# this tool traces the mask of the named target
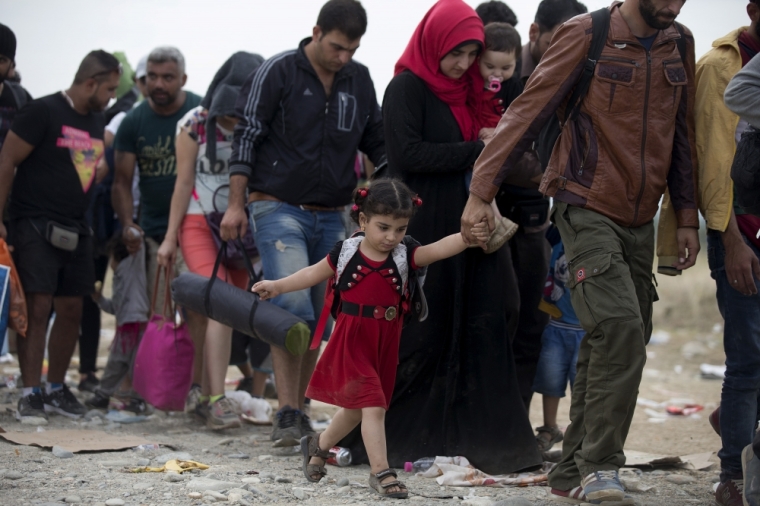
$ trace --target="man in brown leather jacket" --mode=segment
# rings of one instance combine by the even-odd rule
[[[539,189],[554,200],[553,221],[559,228],[569,261],[572,303],[587,334],[581,344],[570,413],[571,423],[565,435],[562,460],[548,477],[555,498],[581,502],[618,501],[626,498],[616,471],[625,463],[623,448],[633,415],[651,329],[651,312],[656,293],[653,281],[654,230],[652,222],[665,189],[669,190],[678,221],[679,257],[674,267],[682,271],[694,265],[699,249],[693,108],[694,98],[694,42],[690,31],[673,23],[686,0],[627,0],[613,3],[607,41],[595,67],[594,76],[576,119],[565,124]],[[542,127],[559,108],[561,112],[586,63],[593,32],[590,14],[569,19],[555,34],[550,47],[529,80],[524,93],[513,102],[475,165],[470,198],[462,218],[463,232],[469,241],[469,226],[485,219],[492,223],[489,204],[510,169],[537,138]],[[685,37],[685,55],[682,59],[676,40]]]

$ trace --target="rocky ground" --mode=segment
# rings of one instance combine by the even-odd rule
[[[95,416],[77,421],[52,415],[48,424],[39,428],[18,423],[13,415],[18,392],[0,388],[0,426],[7,431],[26,431],[62,429],[98,429],[113,434],[135,434],[164,445],[157,450],[84,453],[61,459],[48,449],[16,445],[0,440],[0,505],[88,504],[93,505],[197,505],[221,501],[242,504],[275,504],[360,505],[389,504],[367,487],[368,466],[342,468],[328,466],[328,478],[318,485],[307,483],[302,474],[300,457],[291,449],[274,449],[268,439],[272,427],[248,425],[221,433],[212,432],[185,414],[156,412],[146,422],[116,425]],[[649,359],[639,395],[649,403],[638,407],[628,440],[627,449],[670,455],[681,455],[718,451],[721,442],[707,423],[707,414],[718,404],[721,381],[701,379],[699,372],[700,363],[720,364],[723,360],[719,319],[711,298],[709,281],[683,286],[684,280],[661,280],[660,297],[669,301],[658,307],[655,338],[649,348]],[[713,505],[712,488],[718,480],[717,464],[704,471],[690,471],[671,468],[625,471],[624,477],[632,495],[638,505]],[[556,505],[546,498],[548,487],[510,488],[475,488],[439,487],[434,480],[401,473],[399,477],[409,485],[412,504],[527,505]],[[161,466],[165,460],[176,457],[195,460],[210,466],[209,470],[178,474],[129,472],[140,465]],[[701,404],[706,409],[690,417],[665,415],[665,405]],[[331,406],[314,404],[312,419],[327,419],[335,410]],[[539,395],[530,409],[533,426],[542,425]],[[18,364],[0,364],[0,377],[4,378],[16,371]],[[565,414],[559,424],[567,425],[568,400],[564,398],[559,412]],[[108,339],[101,343],[103,362],[107,353]],[[73,363],[70,378],[75,382],[77,378]],[[237,373],[230,368],[230,379]]]

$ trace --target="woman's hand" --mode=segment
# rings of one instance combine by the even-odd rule
[[[272,299],[276,297],[280,294],[280,290],[277,287],[277,281],[263,280],[263,281],[256,282],[252,288],[252,292],[257,293],[261,300],[265,300]]]
[[[157,259],[160,266],[167,268],[174,264],[176,258],[177,246],[176,240],[166,237],[160,246],[157,252]]]

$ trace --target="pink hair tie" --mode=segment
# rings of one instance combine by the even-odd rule
[[[359,206],[356,204],[354,204],[351,209],[353,210],[351,211],[357,211],[359,210]]]

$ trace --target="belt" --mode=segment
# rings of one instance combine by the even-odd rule
[[[318,205],[303,205],[289,204],[306,211],[334,212],[339,211],[341,212],[345,210],[345,206],[340,206],[330,207]],[[259,201],[266,201],[283,202],[283,201],[272,196],[261,192],[252,192],[249,196],[248,203]]]
[[[398,308],[395,306],[386,307],[380,306],[367,306],[343,301],[341,304],[341,312],[351,316],[357,316],[361,315],[362,317],[378,319],[384,319],[387,321],[392,321],[396,319],[399,313]]]

